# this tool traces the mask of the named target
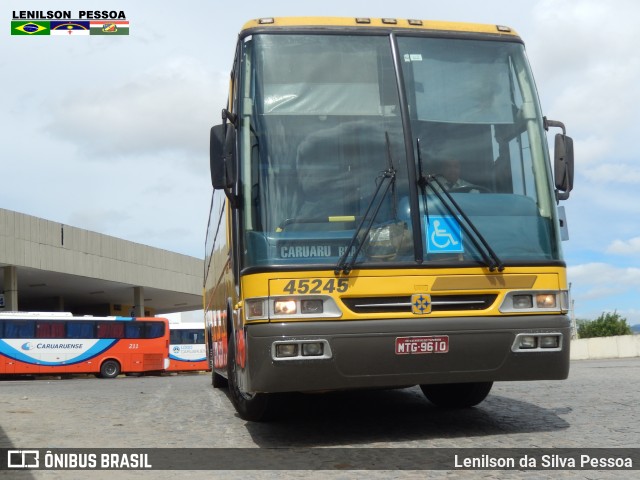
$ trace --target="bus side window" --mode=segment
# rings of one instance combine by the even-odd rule
[[[35,321],[7,321],[5,325],[5,338],[34,338],[35,334]]]
[[[67,338],[94,338],[94,322],[81,322],[69,321],[67,324]]]
[[[51,336],[51,323],[49,322],[44,322],[40,321],[36,323],[36,338],[50,338]]]
[[[158,338],[164,336],[164,324],[157,322],[150,322],[146,324],[146,334],[147,332],[146,338]]]
[[[122,322],[99,322],[97,325],[97,338],[123,338],[124,334],[124,326]]]
[[[64,323],[62,322],[36,321],[36,338],[64,338]]]
[[[142,333],[143,325],[142,323],[128,323],[125,327],[125,338],[141,338],[143,337]]]
[[[64,338],[65,336],[65,323],[63,322],[52,322],[50,327],[51,329],[51,338]]]

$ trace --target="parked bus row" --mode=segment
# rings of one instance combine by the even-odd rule
[[[0,375],[71,374],[94,374],[103,378],[114,378],[121,374],[130,374],[150,372],[170,372],[208,370],[204,344],[204,328],[202,324],[186,323],[170,323],[166,318],[152,317],[97,317],[89,316],[75,317],[69,313],[26,313],[8,312],[0,314]]]

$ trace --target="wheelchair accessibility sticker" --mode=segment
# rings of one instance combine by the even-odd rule
[[[464,252],[461,227],[456,218],[452,216],[443,216],[431,215],[425,219],[427,242],[427,253],[460,253]]]

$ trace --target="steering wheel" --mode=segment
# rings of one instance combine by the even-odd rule
[[[471,192],[475,190],[478,193],[492,193],[491,190],[483,186],[471,184],[461,186],[452,188],[448,191],[451,193],[467,193]]]
[[[291,225],[296,224],[322,224],[344,222],[356,222],[359,217],[347,215],[343,216],[315,217],[301,217],[303,218],[291,217],[286,219],[277,227],[276,232],[282,232],[286,228]]]

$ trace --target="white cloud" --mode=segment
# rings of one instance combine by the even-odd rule
[[[607,247],[606,252],[607,253],[630,255],[640,254],[640,237],[635,237],[625,241],[623,240],[615,240]]]
[[[635,184],[640,184],[640,164],[612,163],[603,164],[593,167],[585,168],[582,174],[587,178],[595,183],[612,183]]]
[[[584,136],[574,143],[574,154],[576,158],[578,173],[583,174],[588,174],[593,165],[600,165],[603,158],[607,158],[607,154],[612,151],[612,138],[604,136],[597,132],[592,132],[590,135]],[[568,131],[569,136],[572,136],[573,125],[567,124]],[[552,159],[553,157],[553,149],[554,145],[550,142]]]
[[[630,267],[617,267],[609,264],[592,262],[568,268],[568,278],[571,284],[571,295],[573,302],[575,316],[579,319],[594,319],[603,313],[616,311],[624,318],[626,318],[629,325],[640,324],[640,311],[638,307],[637,293],[640,288],[640,268]]]
[[[224,104],[228,83],[227,76],[205,69],[201,62],[191,58],[178,58],[139,74],[110,88],[101,87],[87,88],[53,101],[49,108],[54,116],[45,129],[58,137],[74,144],[86,155],[112,159],[143,153],[155,153],[163,151],[207,152],[208,128],[218,121],[220,106]]]
[[[95,231],[106,232],[111,230],[111,226],[121,225],[131,220],[131,212],[125,209],[107,208],[92,205],[91,208],[80,208],[71,212],[68,216],[68,224],[74,226],[80,226],[85,229]]]
[[[585,76],[584,67],[592,74],[614,77],[630,65],[637,67],[634,61],[637,36],[637,19],[640,14],[640,3],[634,0],[616,0],[609,2],[603,2],[599,0],[575,0],[568,2],[561,0],[543,0],[536,3],[532,11],[535,33],[538,40],[530,49],[535,58],[538,68],[544,69],[549,76],[563,76],[560,80],[565,81],[564,76]],[[600,67],[605,66],[618,67],[611,70]],[[576,83],[572,87],[580,87],[581,83]]]
[[[533,8],[534,37],[538,40],[530,46],[529,51],[539,84],[545,85],[542,95],[547,100],[545,110],[550,117],[563,120],[576,140],[576,154],[580,164],[590,165],[598,158],[605,163],[617,157],[636,158],[640,149],[634,144],[640,133],[640,117],[637,106],[640,102],[640,91],[637,87],[637,80],[640,76],[640,58],[636,50],[640,39],[636,23],[640,15],[640,2],[625,0],[606,2],[598,0],[578,0],[570,2],[558,0],[542,0]],[[590,149],[595,145],[596,151]]]
[[[567,273],[569,281],[573,287],[573,299],[590,300],[621,294],[631,290],[636,291],[640,288],[640,268],[632,267],[617,267],[610,264],[593,262],[569,267]]]
[[[640,324],[640,310],[636,308],[631,308],[629,309],[625,309],[617,311],[621,316],[627,320],[627,324],[631,326],[633,325]]]

